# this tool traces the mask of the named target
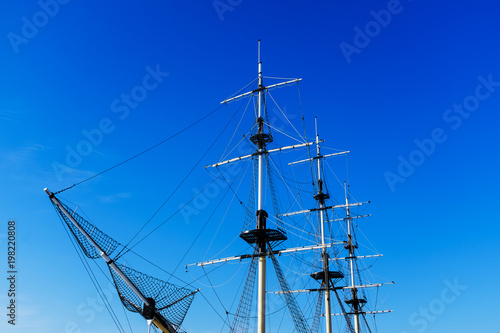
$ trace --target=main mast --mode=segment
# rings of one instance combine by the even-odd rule
[[[266,134],[264,134],[264,122],[262,116],[262,99],[263,89],[262,64],[260,57],[260,39],[258,42],[258,116],[257,120],[258,124],[258,133],[254,136],[252,136],[252,141],[257,146],[259,154],[258,157],[258,170],[257,213],[257,230],[266,230],[266,220],[267,214],[265,210],[263,210],[263,155],[265,152],[266,139],[265,141]],[[265,303],[266,291],[265,287],[266,281],[266,257],[265,255],[267,251],[266,241],[263,237],[259,237],[259,245],[258,243],[260,257],[259,257],[258,280],[258,333],[265,333]]]
[[[251,135],[250,140],[255,146],[253,153],[213,164],[205,167],[216,167],[248,159],[256,159],[256,193],[255,198],[257,202],[256,209],[256,225],[255,229],[241,231],[240,237],[254,248],[254,253],[201,262],[192,265],[203,266],[233,260],[240,260],[250,258],[258,258],[257,323],[257,333],[266,333],[266,261],[267,257],[271,258],[280,286],[286,300],[286,304],[291,314],[297,333],[310,333],[306,320],[291,293],[288,283],[276,258],[278,254],[320,248],[324,246],[312,246],[281,250],[273,249],[287,239],[286,232],[280,222],[280,218],[285,214],[279,214],[277,207],[274,207],[276,219],[276,229],[266,227],[268,215],[265,209],[264,194],[264,169],[269,167],[267,155],[287,150],[310,146],[316,142],[306,142],[268,150],[266,146],[274,140],[269,125],[263,120],[266,116],[265,95],[266,90],[299,82],[302,79],[295,79],[266,86],[263,84],[262,63],[260,57],[260,39],[258,45],[258,88],[220,102],[224,104],[246,97],[257,96],[254,128],[257,130]],[[237,314],[233,323],[232,332],[240,328],[245,329]],[[271,196],[275,195],[273,191],[273,183],[271,179],[271,173],[269,173],[269,185],[271,189]],[[244,290],[240,304],[245,303],[247,297]],[[253,279],[254,275],[249,271],[247,282]],[[248,305],[243,305],[242,313],[249,309]]]

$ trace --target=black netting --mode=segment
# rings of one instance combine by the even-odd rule
[[[287,306],[289,310],[291,315],[297,332],[302,333],[306,333],[310,332],[307,322],[302,312],[299,307],[295,298],[290,291],[291,290],[275,255],[271,252],[270,254],[278,279]]]
[[[319,333],[321,315],[323,303],[324,295],[323,291],[319,291],[318,294],[318,300],[316,306],[315,312],[312,323],[311,329],[311,333]]]
[[[194,297],[194,292],[185,288],[178,287],[174,285],[142,273],[119,264],[120,269],[129,280],[134,284],[144,297],[154,299],[157,312],[177,331],[182,323]],[[136,295],[114,270],[110,268],[117,291],[123,304],[129,311],[142,313],[143,309],[143,303],[140,298]]]
[[[107,255],[111,255],[116,249],[118,247],[119,243],[107,235],[75,212],[63,203],[60,203],[69,214],[93,240]],[[62,217],[81,247],[86,256],[92,259],[100,257],[99,253],[96,249],[61,210],[58,206],[54,204],[58,212]]]
[[[248,332],[251,315],[251,310],[252,306],[256,272],[257,270],[258,257],[252,257],[250,265],[244,287],[233,322],[232,327],[231,325],[230,333]],[[257,250],[253,253],[256,254]]]

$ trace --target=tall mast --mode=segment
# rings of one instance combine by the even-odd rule
[[[260,54],[260,39],[258,45],[258,88],[228,99],[221,102],[225,104],[244,97],[257,96],[256,123],[256,132],[250,136],[250,141],[256,146],[253,153],[213,164],[205,167],[215,167],[247,159],[256,159],[257,163],[256,196],[257,203],[256,220],[256,228],[242,231],[240,237],[255,249],[255,253],[250,255],[236,256],[219,260],[224,261],[258,257],[257,328],[257,333],[265,333],[266,306],[266,257],[271,256],[281,288],[285,293],[286,302],[298,332],[309,332],[306,321],[289,291],[289,286],[274,255],[286,252],[273,250],[273,247],[277,246],[287,239],[286,233],[282,226],[277,225],[275,229],[266,227],[268,215],[264,207],[264,168],[269,167],[264,159],[268,154],[277,153],[285,150],[314,145],[314,141],[273,149],[267,150],[266,146],[273,141],[273,137],[269,130],[266,134],[264,118],[266,111],[264,102],[265,90],[279,87],[298,82],[302,79],[295,79],[266,86],[263,85],[262,65]],[[212,260],[195,264],[199,266],[221,262],[218,260]],[[236,319],[233,327],[241,327]]]
[[[319,204],[321,235],[321,244],[323,247],[322,253],[323,269],[323,279],[325,302],[326,333],[332,333],[331,316],[330,285],[329,268],[329,256],[326,249],[325,242],[325,223],[324,212],[325,200],[329,194],[323,192],[323,182],[321,174],[321,156],[319,143],[320,143],[317,125],[317,118],[315,118],[316,143],[317,163],[318,194],[314,197],[318,200]]]
[[[348,249],[349,253],[350,280],[351,286],[351,299],[346,301],[352,308],[354,316],[354,323],[355,333],[359,333],[360,331],[359,316],[361,308],[367,301],[363,298],[358,298],[357,290],[355,286],[354,271],[355,260],[357,260],[355,250],[358,246],[354,243],[353,238],[353,227],[352,222],[353,218],[351,217],[350,210],[348,195],[347,184],[345,184],[346,217],[347,229],[347,235],[348,239],[345,248]]]
[[[266,283],[266,256],[259,256],[258,281],[258,333],[265,333],[265,303],[266,291],[265,287]],[[255,144],[258,146],[259,155],[258,156],[258,196],[257,200],[258,204],[257,209],[257,229],[266,229],[265,220],[267,214],[263,209],[263,154],[265,150],[265,144],[264,140],[256,140]],[[264,124],[262,116],[262,98],[263,88],[262,65],[260,57],[260,38],[258,44],[258,120],[258,134],[263,135],[263,126]],[[259,250],[260,254],[264,254],[267,252],[265,239],[259,239]]]

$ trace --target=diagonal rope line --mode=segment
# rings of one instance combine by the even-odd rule
[[[112,308],[103,292],[101,287],[96,278],[95,275],[88,264],[84,259],[83,254],[83,250],[79,249],[76,245],[74,240],[71,236],[67,228],[64,226],[65,224],[61,216],[57,214],[62,225],[69,239],[88,275],[91,281],[98,293],[101,299],[113,321],[115,325],[120,332],[126,332],[119,321],[117,316]]]
[[[81,181],[61,190],[54,193],[54,194],[58,194],[81,184],[101,175],[118,167],[146,153],[154,149],[184,132],[202,121],[210,116],[220,109],[223,106],[220,106],[215,109],[206,115],[191,124],[174,134],[164,140],[141,152],[115,165],[88,178]]]
[[[252,257],[247,274],[243,291],[241,295],[239,303],[232,323],[230,333],[239,332],[247,332],[249,325],[251,308],[252,308],[253,295],[255,283],[255,277],[257,268],[257,264],[258,260],[254,257]],[[254,254],[258,253],[255,249]]]
[[[348,329],[351,333],[354,333],[355,331],[353,327],[350,319],[346,312],[342,302],[337,292],[337,289],[333,289],[341,309],[346,321]]]
[[[272,129],[284,135],[285,136],[290,138],[300,143],[304,143],[306,141],[301,141],[288,134],[283,131],[282,131],[276,127],[273,126],[267,123],[265,124],[270,127]]]
[[[368,328],[369,333],[373,333],[372,332],[366,319],[366,316],[363,312],[362,317],[364,320],[366,324],[367,330]]]
[[[241,141],[229,152],[226,154],[227,151],[236,134],[240,128],[241,123],[248,109],[251,99],[248,99],[248,101],[236,128],[231,138],[228,142],[228,144],[225,149],[222,155],[221,160],[225,159],[224,155],[225,156],[229,156],[230,153],[238,146]],[[226,105],[226,106],[230,114],[234,116],[231,110],[227,104]],[[243,136],[242,140],[244,140],[247,136],[242,131]],[[242,105],[239,105],[241,106],[237,109],[236,113],[238,113]],[[252,126],[252,128],[249,132],[254,128]]]
[[[121,255],[121,254],[128,246],[138,235],[151,221],[158,213],[171,198],[177,191],[192,173],[212,148],[218,140],[229,125],[236,114],[234,114],[230,119],[216,138],[205,152],[182,180],[167,198],[160,206],[144,225],[140,228],[132,238],[118,254],[116,258],[117,260]],[[134,245],[135,247],[139,242]]]
[[[311,333],[318,333],[319,331],[321,312],[321,311],[323,304],[324,293],[320,291],[319,293],[318,291],[318,299],[314,315],[311,329]]]
[[[242,91],[244,90],[256,81],[259,79],[257,78],[254,79],[249,83],[245,86],[237,91],[227,98],[225,99],[229,99],[232,98],[232,97],[237,95]]]
[[[184,208],[200,195],[209,187],[216,181],[220,178],[215,178],[209,183],[197,194],[192,198],[185,204],[180,207],[166,219],[150,232],[142,238],[120,255],[120,257],[127,253],[129,251],[155,232],[166,223],[176,215]],[[205,224],[202,230],[206,227],[206,224]],[[198,239],[199,235],[199,233],[197,237]]]
[[[290,288],[277,259],[274,254],[270,251],[270,256],[284,297],[285,301],[293,320],[296,330],[300,333],[306,333],[310,330],[304,317],[300,309],[297,304],[295,297],[290,293]]]
[[[283,116],[285,118],[295,131],[302,139],[303,140],[305,140],[303,136],[298,132],[294,125],[293,125],[285,114],[279,106],[275,100],[272,96],[270,92],[268,90],[268,93],[267,93],[271,98],[276,106]]]

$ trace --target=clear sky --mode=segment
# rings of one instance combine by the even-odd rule
[[[500,295],[497,283],[500,227],[495,209],[499,189],[500,61],[500,6],[495,0],[469,2],[416,0],[386,1],[257,1],[241,0],[199,1],[109,1],[45,0],[8,3],[0,13],[0,185],[0,259],[1,332],[108,332],[117,330],[104,309],[93,301],[97,294],[42,188],[57,191],[120,162],[166,138],[218,107],[220,102],[257,77],[257,40],[261,38],[264,76],[304,78],[300,85],[301,104],[311,133],[313,116],[319,116],[322,135],[330,148],[350,150],[349,179],[357,200],[372,200],[368,210],[374,217],[359,223],[365,235],[383,256],[374,266],[375,275],[384,281],[396,281],[382,297],[394,313],[380,316],[378,331],[390,333],[490,331],[500,323],[493,310]],[[124,243],[143,225],[203,154],[231,116],[223,110],[197,126],[138,159],[64,193],[62,197],[75,203],[101,228]],[[202,238],[207,244],[182,257],[212,211],[205,210],[203,219],[179,219],[171,221],[135,249],[171,273],[181,261],[175,275],[183,281],[191,281],[201,271],[185,273],[184,265],[217,255],[239,233],[244,216],[232,218],[233,229],[219,235],[206,251],[219,222],[210,223]],[[226,146],[223,142],[205,157],[190,179],[149,226],[150,231],[211,180],[202,166],[218,160]],[[17,326],[7,325],[7,221],[17,221]],[[202,297],[197,297],[183,325],[190,332],[219,332],[223,324]],[[285,103],[287,113],[300,126],[300,109]],[[145,329],[138,315],[128,315],[136,332]],[[146,265],[156,277],[167,279],[168,274]],[[124,316],[115,295],[115,311]],[[109,288],[101,273],[104,288]],[[229,248],[223,254],[234,254]]]

